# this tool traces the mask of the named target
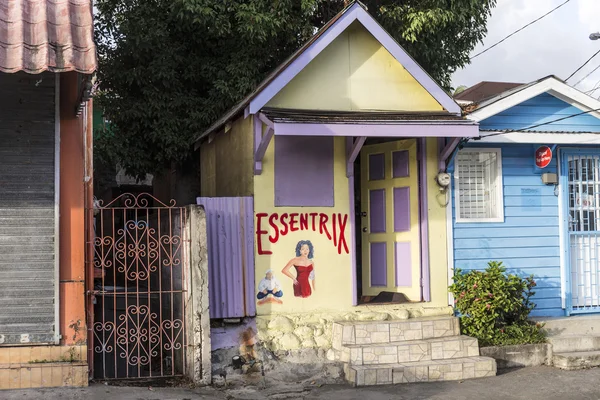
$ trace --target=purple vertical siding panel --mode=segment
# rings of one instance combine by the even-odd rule
[[[385,156],[384,152],[379,154],[373,154],[369,155],[369,172],[368,170],[369,177],[369,181],[381,180],[385,178]]]
[[[202,205],[205,209],[207,220],[207,239],[208,243],[210,318],[235,318],[256,315],[256,309],[254,294],[254,213],[252,196],[239,198],[197,198],[197,204]]]
[[[410,231],[411,227],[411,219],[410,196],[410,187],[399,187],[394,189],[393,195],[394,229],[395,232],[403,232]]]
[[[301,207],[305,206],[334,207],[334,137],[280,136],[276,136],[275,141],[275,206],[282,206]]]
[[[393,178],[407,177],[410,175],[409,158],[409,152],[406,150],[402,150],[400,151],[396,151],[392,153],[392,170]]]
[[[385,189],[378,189],[369,191],[370,223],[370,233],[386,233],[386,197]]]
[[[370,286],[374,287],[377,286],[387,286],[387,243],[385,242],[370,243]]]
[[[412,267],[411,242],[395,242],[395,266],[396,274],[395,280],[396,286],[412,286]]]

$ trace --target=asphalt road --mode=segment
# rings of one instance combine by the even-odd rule
[[[548,367],[536,367],[501,372],[497,377],[457,382],[424,383],[362,388],[354,388],[343,385],[315,385],[310,382],[302,383],[267,382],[267,386],[264,390],[254,386],[237,386],[226,389],[204,388],[193,389],[187,388],[167,388],[108,386],[100,384],[81,389],[51,389],[0,391],[0,400],[34,399],[51,400],[65,399],[108,400],[156,400],[243,399],[250,400],[281,399],[374,400],[403,399],[418,400],[422,399],[435,400],[495,399],[510,400],[515,399],[572,400],[587,399],[600,400],[600,368],[576,371],[564,371]]]

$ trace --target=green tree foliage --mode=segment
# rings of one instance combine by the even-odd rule
[[[535,308],[535,304],[531,301],[536,283],[533,276],[522,278],[516,275],[508,274],[501,262],[490,262],[485,271],[471,271],[464,273],[459,269],[455,270],[454,283],[450,287],[450,291],[455,298],[455,308],[460,313],[461,333],[477,338],[482,346],[539,343],[545,342],[546,336],[540,324],[535,324],[528,319],[530,312]]]
[[[96,30],[99,58],[100,105],[111,122],[114,135],[104,150],[112,152],[129,174],[139,176],[157,171],[168,165],[182,161],[190,154],[190,140],[205,129],[230,107],[246,95],[271,71],[344,7],[345,0],[96,0]],[[486,33],[486,21],[497,0],[366,0],[369,11],[424,68],[449,90],[451,73],[469,62],[468,54]]]

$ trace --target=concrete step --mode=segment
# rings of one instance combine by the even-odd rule
[[[460,335],[459,319],[452,316],[443,316],[439,317],[417,318],[404,320],[335,322],[333,326],[333,349],[341,351],[343,346],[367,344],[378,344],[405,341],[421,340],[435,338],[456,336]]]
[[[534,320],[545,324],[544,329],[548,332],[549,336],[580,335],[600,335],[600,315],[596,314],[591,315],[579,315],[567,317],[551,318],[535,318]]]
[[[478,356],[446,360],[425,361],[393,364],[371,365],[370,366],[345,364],[344,368],[346,380],[356,386],[368,386],[418,382],[447,381],[495,376],[497,371],[495,360],[491,358]]]
[[[574,370],[583,369],[600,366],[600,351],[577,351],[575,352],[566,352],[554,353],[553,358],[553,365],[558,368],[566,370]]]
[[[479,356],[479,348],[477,339],[462,335],[422,340],[393,342],[381,344],[359,345],[349,345],[342,348],[340,360],[353,365],[370,365],[425,361],[438,360]]]
[[[600,336],[590,335],[560,335],[558,336],[552,336],[548,337],[548,341],[553,347],[553,351],[556,353],[589,351],[600,350]]]

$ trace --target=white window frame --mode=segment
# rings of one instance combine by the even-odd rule
[[[466,218],[460,216],[460,187],[459,164],[458,158],[455,159],[454,188],[455,209],[456,221],[458,223],[491,223],[504,222],[504,207],[502,161],[502,153],[500,148],[467,148],[458,151],[465,153],[496,153],[497,161],[497,175],[495,184],[496,186],[496,197],[497,217],[489,218]]]

